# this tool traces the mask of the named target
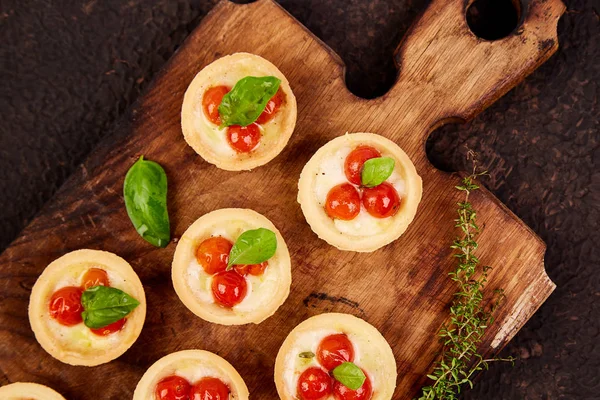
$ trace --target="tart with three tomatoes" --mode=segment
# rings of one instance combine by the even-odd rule
[[[134,393],[133,400],[248,400],[249,392],[242,378],[232,365],[216,354],[201,350],[185,350],[167,355],[156,362],[148,369],[139,382]]]
[[[391,400],[396,385],[397,371],[393,353],[388,343],[376,328],[363,320],[348,314],[328,313],[309,318],[293,329],[282,345],[276,358],[274,378],[279,396],[283,400]]]
[[[232,171],[249,170],[265,164],[277,156],[286,145],[295,127],[297,111],[296,100],[287,80],[277,67],[260,56],[247,53],[236,53],[221,58],[208,65],[197,74],[189,86],[184,97],[181,116],[182,129],[186,142],[204,159],[222,169]]]
[[[51,388],[40,384],[33,383],[18,382],[1,387],[0,388],[0,399],[5,400],[65,400],[65,398]]]
[[[395,240],[402,235],[414,218],[422,195],[422,181],[410,159],[402,149],[390,140],[372,133],[355,133],[343,135],[332,140],[320,148],[312,157],[302,171],[299,182],[298,200],[307,221],[315,233],[330,244],[342,250],[362,252],[371,252]]]
[[[209,213],[199,218],[187,229],[178,242],[172,266],[172,278],[176,293],[187,308],[204,320],[225,325],[237,325],[261,322],[276,312],[289,295],[291,280],[291,265],[290,256],[284,239],[276,228],[267,218],[252,210],[246,209],[221,209]]]
[[[98,250],[77,250],[64,255],[47,266],[34,285],[30,298],[29,309],[29,318],[32,329],[38,342],[51,355],[62,362],[73,365],[93,366],[108,362],[122,355],[137,339],[142,329],[146,312],[146,303],[143,287],[137,275],[129,264],[123,259],[112,253]]]

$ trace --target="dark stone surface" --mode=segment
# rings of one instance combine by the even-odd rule
[[[467,399],[600,399],[600,131],[599,127],[600,35],[599,4],[593,0],[569,0],[568,10],[559,23],[560,51],[523,83],[474,120],[464,126],[447,126],[435,132],[427,145],[432,163],[446,171],[466,169],[466,146],[476,151],[491,174],[484,184],[547,242],[546,269],[558,288],[503,352],[521,357],[514,367],[499,363],[481,375],[476,388],[465,393]],[[216,1],[186,0],[1,0],[0,5],[0,207],[0,250],[6,247],[106,133]],[[353,92],[366,98],[384,94],[397,76],[391,55],[411,21],[426,4],[426,0],[302,0],[283,0],[280,4],[341,55],[348,67],[347,82]]]

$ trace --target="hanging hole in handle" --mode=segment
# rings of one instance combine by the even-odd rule
[[[506,37],[516,29],[519,24],[522,9],[520,0],[474,0],[467,6],[466,13],[466,20],[469,27],[473,34],[482,39],[493,41]]]

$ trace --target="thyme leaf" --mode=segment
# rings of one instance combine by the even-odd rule
[[[457,400],[462,386],[466,384],[473,388],[472,376],[477,372],[488,367],[488,363],[495,361],[503,361],[514,362],[514,357],[485,359],[477,350],[488,326],[494,322],[493,313],[501,303],[505,293],[500,289],[494,291],[495,298],[490,308],[484,306],[484,290],[490,267],[479,267],[479,261],[475,254],[478,246],[476,239],[479,232],[476,212],[469,200],[470,194],[479,188],[475,181],[487,172],[479,172],[474,152],[469,151],[468,158],[472,158],[473,168],[471,174],[463,178],[456,189],[464,193],[464,200],[458,203],[456,226],[460,233],[450,246],[454,251],[458,264],[455,270],[449,273],[450,279],[456,283],[457,288],[451,308],[449,321],[438,331],[442,349],[440,358],[434,365],[433,371],[426,376],[432,381],[429,385],[422,388],[422,392],[418,400]]]

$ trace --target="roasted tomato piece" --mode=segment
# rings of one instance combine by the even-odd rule
[[[83,307],[81,303],[81,298],[83,291],[80,287],[68,286],[57,290],[51,297],[49,304],[49,310],[50,316],[56,320],[61,324],[67,326],[72,326],[82,322],[83,320],[81,314],[83,310]]]

